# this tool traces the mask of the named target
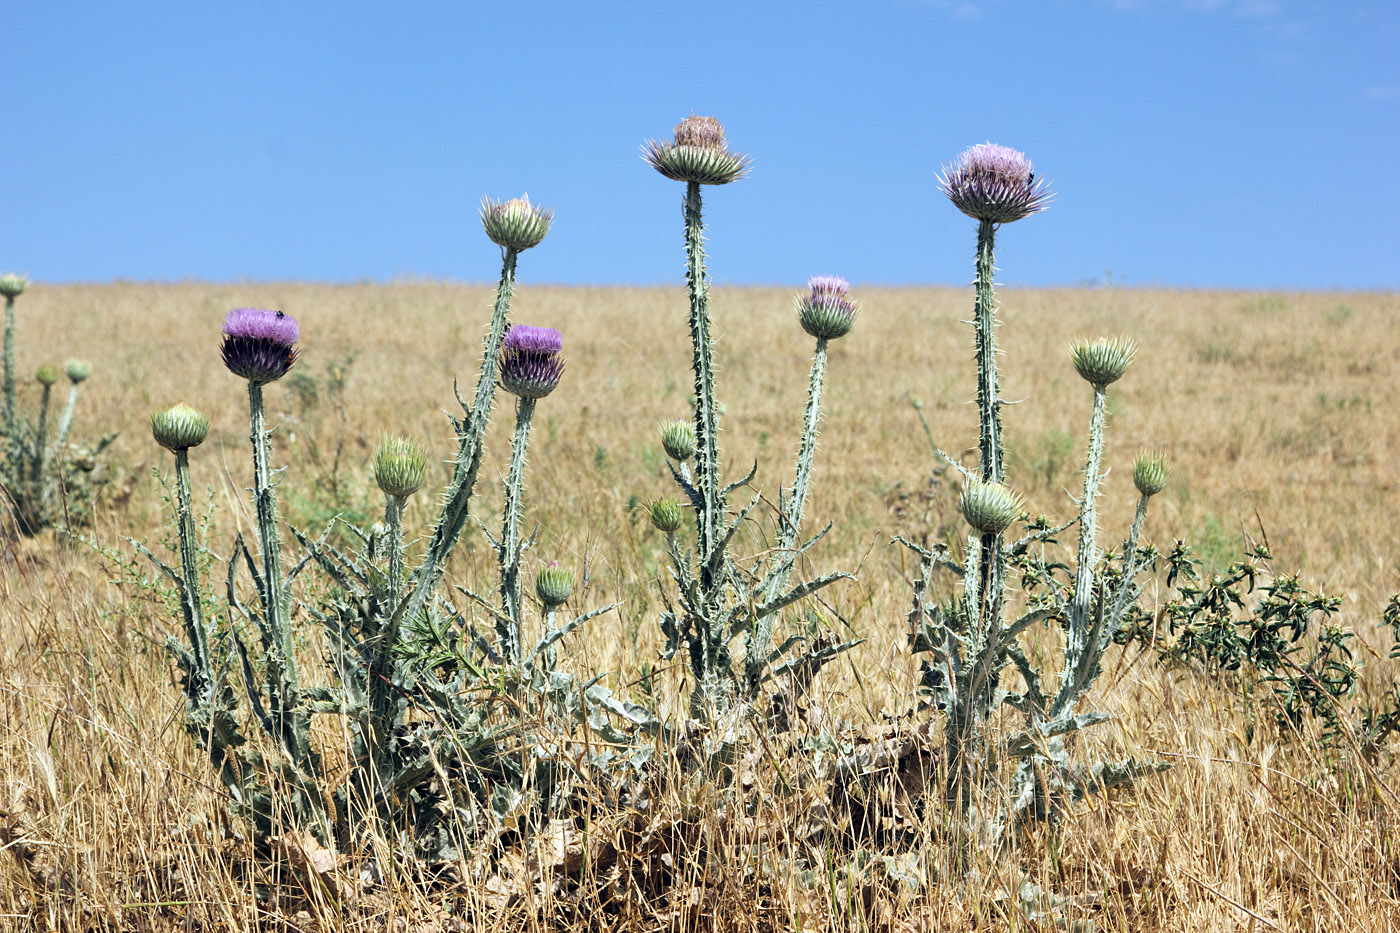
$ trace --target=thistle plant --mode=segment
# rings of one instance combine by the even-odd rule
[[[0,294],[5,300],[3,379],[0,383],[0,446],[0,503],[13,514],[15,530],[29,537],[49,526],[69,528],[88,522],[93,497],[105,478],[96,468],[97,458],[115,437],[112,433],[90,447],[69,444],[80,383],[91,375],[88,363],[71,359],[62,370],[51,362],[40,365],[33,378],[40,391],[39,409],[32,420],[18,409],[16,392],[15,304],[29,287],[26,278],[11,274],[0,276]],[[54,387],[66,372],[70,383],[66,404],[58,420],[56,438],[50,442]]]
[[[501,612],[497,619],[498,648],[507,664],[521,666],[521,601],[520,566],[522,553],[529,543],[521,541],[520,524],[522,505],[523,476],[531,424],[536,403],[556,388],[563,374],[562,335],[552,328],[515,324],[506,334],[501,363],[501,385],[518,398],[511,459],[506,483],[503,525],[499,539],[492,539],[499,557]]]
[[[736,712],[741,720],[759,694],[761,684],[778,671],[805,664],[815,670],[835,653],[831,648],[787,658],[802,639],[790,639],[778,650],[771,650],[771,618],[785,607],[847,575],[829,574],[786,589],[786,579],[793,563],[820,535],[798,546],[793,515],[800,517],[800,498],[794,489],[794,509],[785,509],[779,534],[787,543],[784,556],[765,572],[746,571],[730,554],[730,543],[761,500],[756,496],[734,515],[729,511],[728,496],[753,478],[753,472],[735,483],[722,483],[718,441],[720,412],[716,394],[708,278],[705,261],[702,187],[728,184],[746,175],[750,159],[728,148],[723,127],[713,117],[691,116],[676,126],[672,141],[647,141],[642,156],[660,175],[687,185],[683,205],[694,385],[693,441],[680,429],[663,430],[663,445],[673,460],[671,471],[693,510],[696,539],[693,551],[682,551],[676,535],[680,527],[678,504],[658,501],[649,508],[653,523],[666,534],[673,578],[678,586],[678,610],[662,614],[668,656],[685,646],[693,682],[689,708],[693,717],[709,723]],[[730,645],[742,635],[749,641],[743,669],[736,669]],[[813,384],[815,397],[820,391],[820,372],[825,360],[825,342],[820,332]],[[805,467],[799,454],[799,481],[810,474],[810,446]],[[812,432],[816,432],[816,401],[808,412]],[[680,455],[693,448],[693,473]],[[822,298],[845,300],[844,293],[822,292]],[[825,340],[837,336],[828,320]]]
[[[1142,593],[1138,577],[1152,562],[1138,543],[1149,496],[1161,490],[1168,469],[1160,455],[1138,460],[1140,502],[1118,566],[1107,574],[1097,543],[1097,503],[1101,480],[1108,387],[1124,375],[1136,351],[1131,341],[1098,339],[1075,342],[1070,353],[1074,369],[1094,390],[1078,515],[1056,526],[1038,519],[1021,538],[1009,539],[1010,528],[1025,514],[1021,497],[1006,484],[1001,429],[994,286],[995,238],[1000,226],[1042,210],[1052,197],[1024,154],[988,143],[968,149],[941,175],[941,188],[957,208],[978,222],[974,311],[980,463],[975,472],[933,448],[963,479],[961,511],[971,529],[960,564],[946,547],[925,548],[900,539],[922,558],[909,620],[912,650],[931,658],[923,663],[922,685],[945,716],[944,741],[948,770],[946,796],[957,822],[985,840],[994,840],[1022,819],[1052,817],[1064,803],[1100,787],[1126,782],[1157,766],[1133,761],[1099,763],[1088,769],[1072,767],[1063,743],[1066,735],[1108,717],[1078,709],[1100,672],[1103,653]],[[1064,630],[1064,650],[1058,670],[1034,664],[1019,639],[1035,625],[1057,619]],[[1055,572],[1063,564],[1045,557],[1045,547],[1077,521],[1078,547],[1069,580]],[[960,595],[943,605],[928,598],[935,569],[952,569],[962,580]],[[1005,704],[1025,715],[1021,732],[994,743],[990,732],[993,716]],[[1019,569],[1031,599],[1019,615],[1009,616],[1008,577],[1011,568]],[[1020,771],[1007,783],[998,779],[998,759],[1021,759]],[[1023,683],[1019,693],[1001,681],[1007,668],[1014,668]]]

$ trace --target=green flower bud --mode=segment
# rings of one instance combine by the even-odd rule
[[[663,449],[669,457],[679,462],[683,462],[689,459],[694,453],[697,439],[693,424],[682,420],[662,424],[660,428]]]
[[[209,421],[207,417],[186,404],[181,403],[171,408],[153,413],[151,421],[153,437],[162,447],[172,451],[185,450],[199,445],[206,439],[209,428]]]
[[[0,276],[0,295],[8,299],[16,298],[24,292],[28,283],[26,277],[11,273]]]
[[[566,602],[572,594],[574,585],[574,574],[554,561],[547,566],[538,572],[535,583],[536,593],[541,602],[547,609],[551,610]]]
[[[72,359],[66,362],[64,369],[65,373],[71,382],[75,384],[85,381],[91,375],[91,366],[87,361]]]
[[[35,374],[35,380],[40,384],[46,387],[54,385],[59,380],[61,373],[56,365],[50,363],[46,363],[39,366]]]
[[[373,466],[376,483],[385,494],[404,499],[414,494],[421,486],[426,475],[427,457],[424,448],[414,440],[404,437],[384,437],[375,451]]]
[[[550,230],[553,218],[553,210],[540,208],[531,204],[527,196],[497,203],[488,197],[481,202],[480,213],[483,226],[489,238],[500,246],[521,251],[538,245]]]
[[[999,534],[1006,530],[1023,512],[1023,500],[1014,491],[1002,484],[973,480],[966,485],[962,493],[960,505],[964,517],[973,528],[985,534]]]
[[[1095,387],[1102,388],[1121,378],[1136,354],[1136,344],[1128,338],[1118,337],[1112,339],[1102,338],[1074,341],[1069,349],[1072,362],[1077,373]]]
[[[654,526],[659,530],[667,534],[673,534],[680,528],[683,521],[683,514],[681,506],[673,500],[654,500],[648,507],[649,516]]]
[[[1150,497],[1163,490],[1171,473],[1164,454],[1159,451],[1143,451],[1137,457],[1134,465],[1133,480],[1136,487],[1143,496]]]

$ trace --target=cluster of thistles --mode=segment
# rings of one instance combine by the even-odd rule
[[[288,372],[298,357],[299,328],[295,319],[281,311],[250,308],[238,308],[229,313],[224,324],[221,350],[224,363],[231,372],[254,383],[261,384],[279,379]]]
[[[564,369],[564,358],[562,354],[562,334],[554,328],[522,325],[512,325],[506,334],[500,362],[500,377],[502,386],[516,396],[526,399],[537,399],[546,396],[557,387]]]

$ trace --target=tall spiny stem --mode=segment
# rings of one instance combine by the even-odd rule
[[[503,247],[503,264],[490,326],[484,345],[484,354],[472,407],[460,425],[458,454],[454,466],[454,474],[426,553],[413,578],[413,589],[406,612],[410,617],[419,611],[445,572],[447,560],[455,546],[468,519],[470,502],[481,463],[483,450],[482,440],[489,422],[495,395],[500,352],[506,329],[515,278],[518,249]]]
[[[1052,716],[1059,715],[1072,705],[1079,692],[1076,685],[1083,664],[1096,649],[1091,643],[1092,605],[1094,579],[1098,561],[1096,538],[1096,503],[1099,486],[1104,428],[1106,413],[1106,388],[1096,384],[1090,424],[1089,442],[1080,508],[1077,561],[1066,641],[1066,658],[1061,680],[1061,687],[1052,710]]]
[[[388,555],[388,604],[394,617],[398,617],[396,610],[401,597],[403,582],[403,561],[404,555],[402,525],[402,516],[406,500],[396,495],[386,494],[384,521]],[[392,643],[391,637],[387,642]]]
[[[984,219],[979,221],[975,287],[976,291],[975,305],[976,359],[978,370],[978,402],[980,422],[980,447],[982,480],[989,482],[1003,482],[1003,453],[1001,443],[1000,406],[995,335],[994,257],[995,223]]]
[[[696,517],[703,592],[709,594],[713,588],[711,556],[719,538],[724,509],[720,488],[717,440],[718,418],[716,407],[713,364],[713,353],[708,304],[708,281],[705,268],[701,184],[688,181],[684,207],[687,260],[686,276],[691,304],[689,321],[693,351],[696,446],[695,460],[698,486],[702,503]]]
[[[499,550],[500,572],[500,589],[503,613],[511,621],[497,620],[503,654],[507,663],[517,665],[522,662],[521,647],[520,525],[522,482],[531,421],[536,402],[534,398],[521,398],[517,404],[516,425],[505,493],[504,516]]]
[[[78,383],[72,383],[63,413],[60,419],[55,445],[57,450],[61,450],[65,444],[70,433],[74,415],[76,401],[79,391]]]
[[[184,583],[181,593],[182,608],[189,642],[194,656],[195,670],[191,677],[199,677],[198,685],[201,692],[212,686],[212,671],[208,643],[208,632],[203,619],[201,590],[199,582],[196,537],[193,517],[188,458],[188,449],[177,449],[175,453],[178,533],[182,574]]]
[[[31,465],[33,482],[41,482],[46,452],[48,420],[52,389],[50,385],[44,385],[42,391],[40,409]]]
[[[280,537],[277,524],[275,493],[269,461],[269,434],[265,426],[262,384],[249,379],[250,441],[253,449],[254,471],[254,498],[263,582],[260,594],[269,647],[267,657],[269,664],[268,677],[273,719],[281,733],[280,737],[287,749],[299,749],[301,744],[294,729],[292,711],[299,701],[296,691],[297,678],[294,646],[287,616],[288,609],[281,568]]]

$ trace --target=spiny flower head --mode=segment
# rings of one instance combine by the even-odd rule
[[[39,366],[35,373],[35,380],[42,386],[49,387],[56,384],[61,374],[59,369],[55,364],[49,363],[44,363]]]
[[[1162,491],[1165,487],[1171,473],[1164,453],[1160,451],[1150,450],[1141,452],[1135,460],[1133,474],[1134,485],[1143,497],[1150,497]]]
[[[848,296],[849,284],[843,277],[831,275],[820,275],[809,280],[809,294],[797,298],[797,311],[800,324],[809,335],[821,339],[837,339],[849,333],[859,308]]]
[[[959,155],[951,167],[945,166],[939,180],[939,187],[959,210],[976,219],[1002,223],[1014,221],[1044,209],[1052,198],[1044,180],[1036,181],[1031,160],[1019,151],[988,142],[971,147]]]
[[[669,457],[679,462],[683,462],[689,459],[694,453],[697,440],[695,430],[691,422],[678,420],[673,422],[663,423],[660,428],[663,449]]]
[[[295,319],[279,310],[240,308],[229,312],[224,325],[221,352],[226,367],[236,375],[258,384],[274,381],[287,373],[299,355],[299,328]]]
[[[1020,496],[1008,487],[999,483],[971,480],[963,489],[960,505],[964,517],[973,528],[985,534],[1000,534],[1020,516],[1023,510],[1023,502]]]
[[[376,483],[385,494],[404,500],[414,494],[422,485],[426,474],[427,456],[423,446],[410,437],[383,437],[376,449],[373,462],[373,468]]]
[[[548,566],[540,570],[535,579],[536,594],[547,610],[552,610],[566,602],[572,594],[574,585],[574,576],[571,571],[563,567],[556,561],[552,561]]]
[[[683,521],[683,513],[680,505],[676,501],[665,499],[658,499],[650,503],[648,507],[648,514],[653,525],[659,530],[669,535],[679,530]]]
[[[75,384],[85,381],[91,374],[91,365],[86,361],[74,359],[70,359],[65,364],[64,371],[71,382]]]
[[[0,276],[0,295],[11,300],[22,294],[26,289],[28,282],[26,277],[12,273]]]
[[[673,141],[648,140],[642,147],[643,157],[652,167],[664,176],[673,180],[715,185],[726,184],[744,176],[750,167],[750,157],[732,151],[727,147],[723,126],[713,117],[691,115],[675,127]]]
[[[151,417],[152,434],[157,443],[168,450],[175,451],[185,450],[199,445],[206,439],[209,429],[208,417],[188,405],[182,403],[167,409],[155,412]]]
[[[483,198],[480,208],[480,215],[484,230],[491,240],[502,247],[522,251],[538,245],[550,231],[555,211],[531,204],[527,195],[502,202],[493,201],[490,197]]]
[[[1070,346],[1069,351],[1074,368],[1081,377],[1097,388],[1102,388],[1120,379],[1136,355],[1136,345],[1131,339],[1123,337],[1076,340]]]
[[[562,335],[557,329],[520,324],[511,326],[505,335],[500,362],[501,385],[518,397],[536,399],[546,396],[558,385],[564,369],[564,359],[562,355]]]

